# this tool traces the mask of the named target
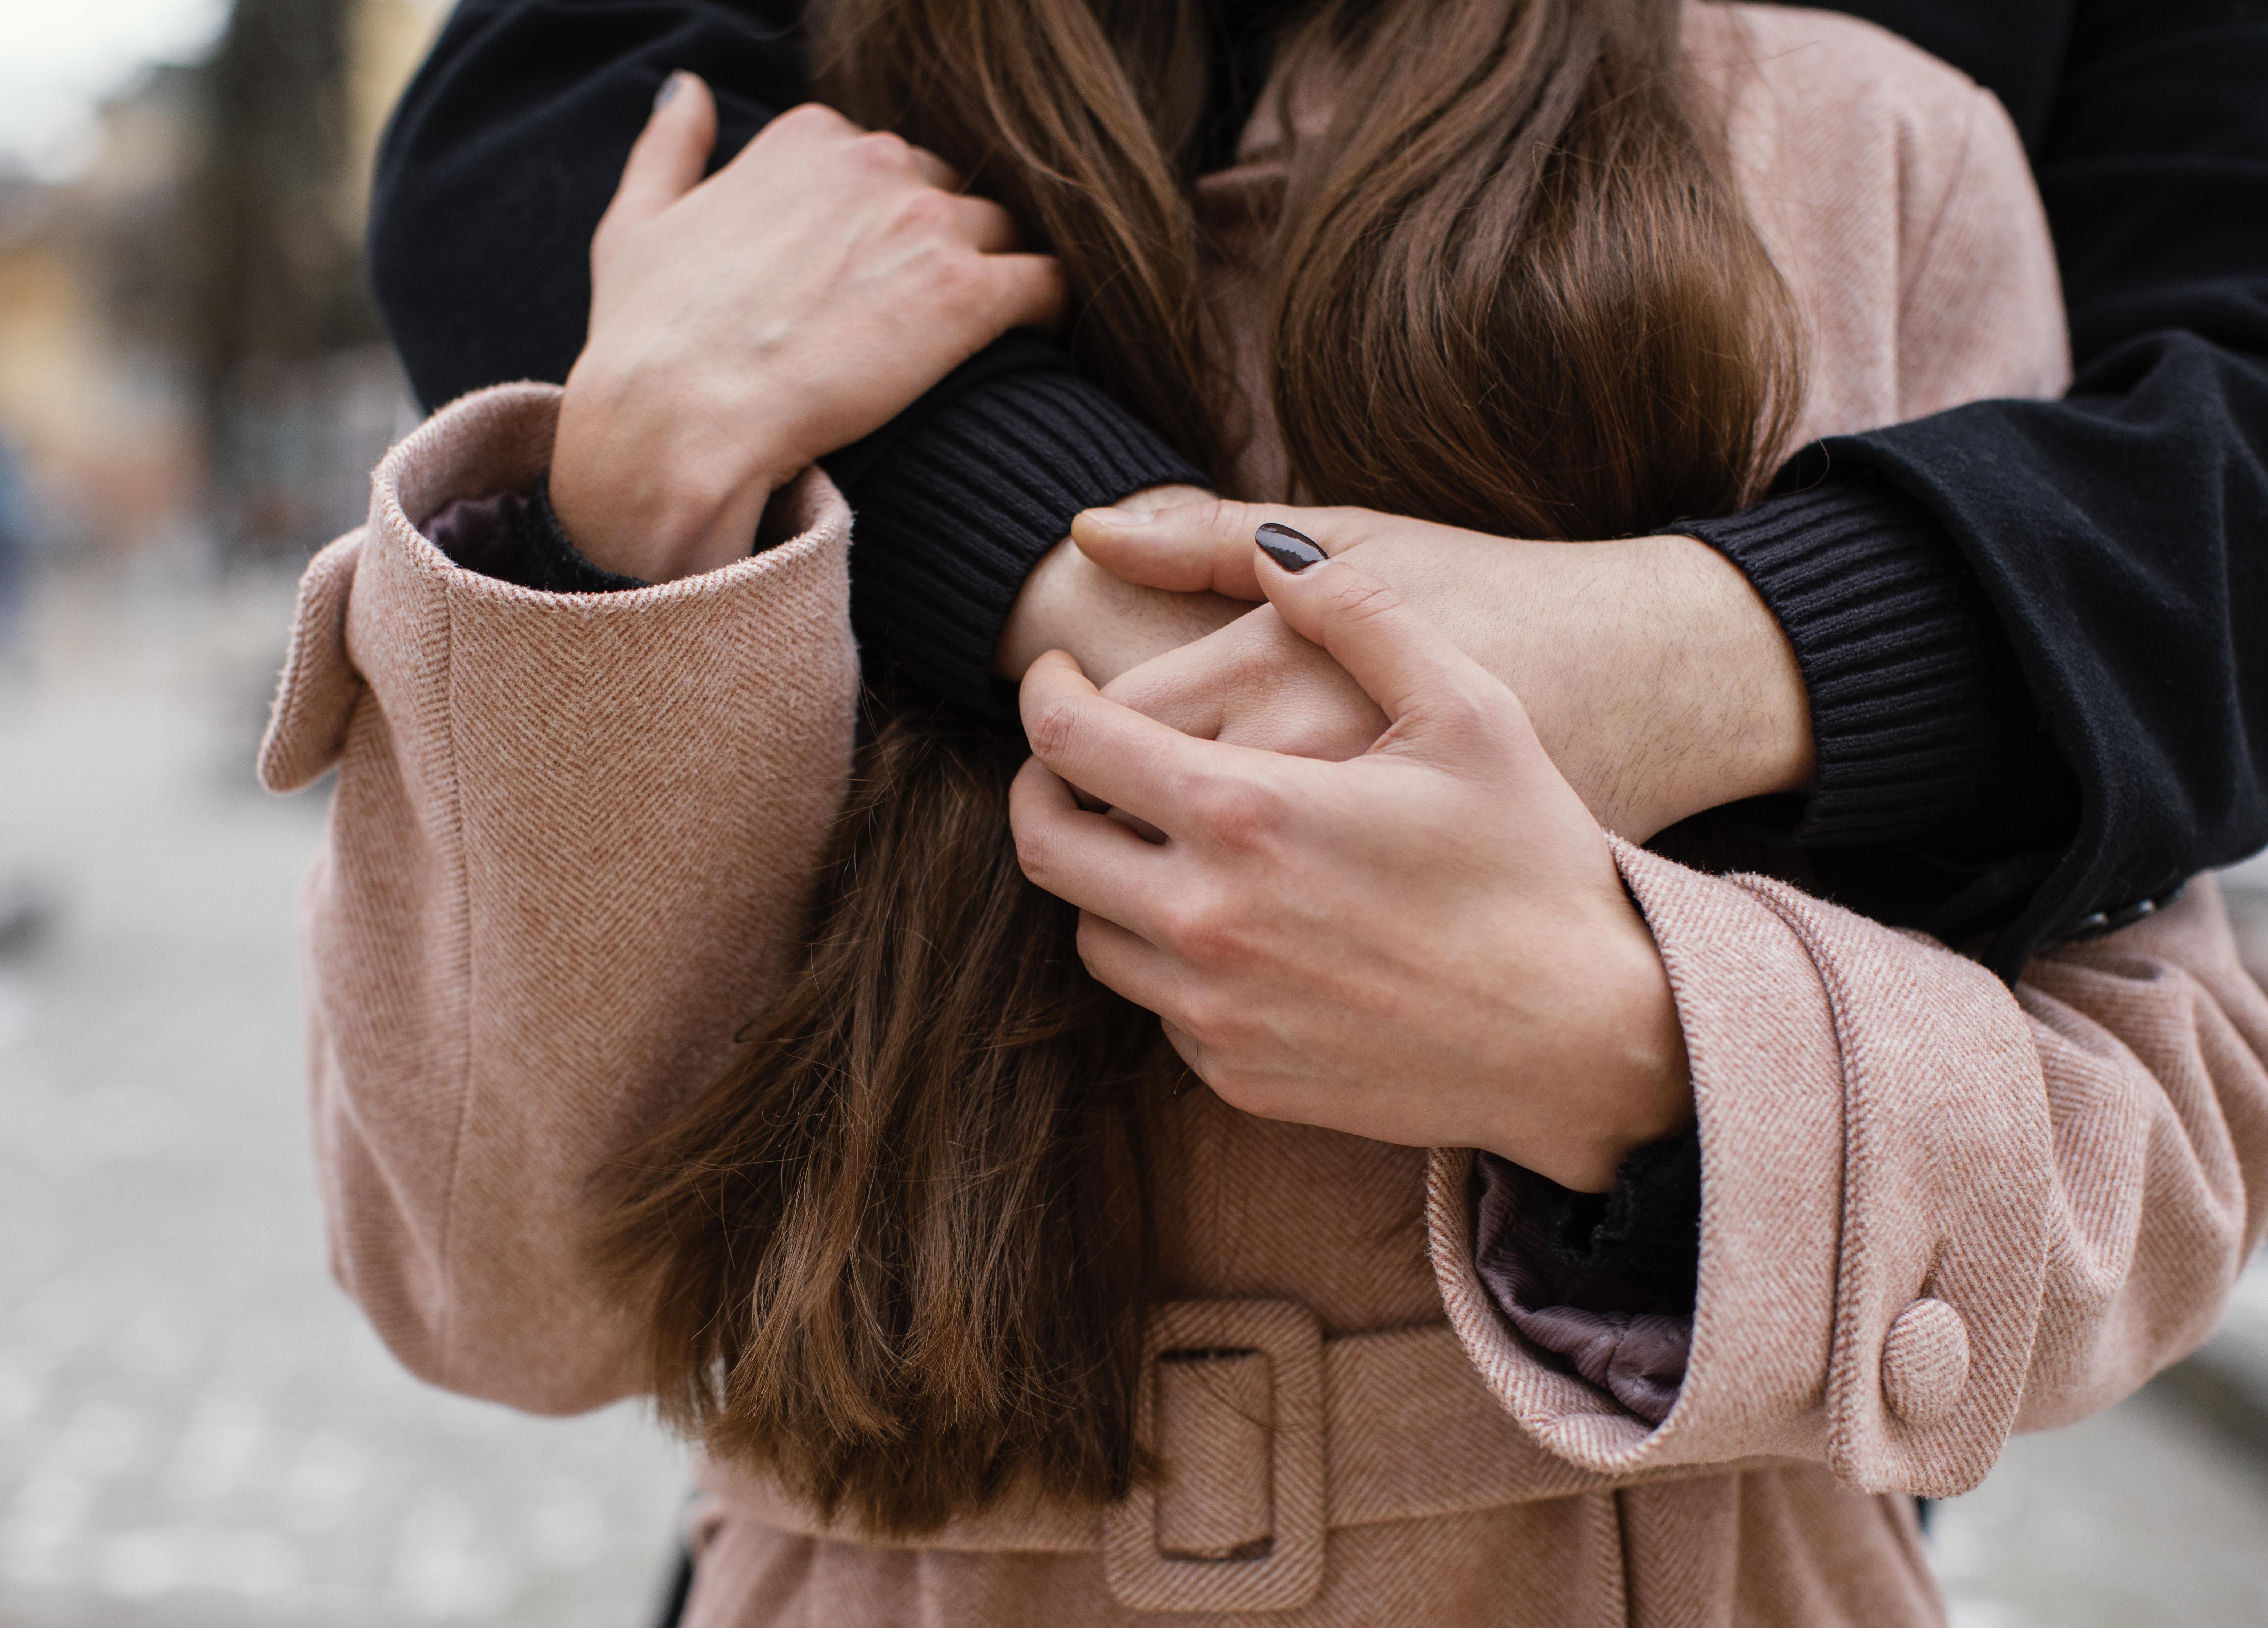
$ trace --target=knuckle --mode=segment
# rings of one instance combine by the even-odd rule
[[[1050,845],[1043,834],[1027,822],[1019,821],[1013,827],[1013,845],[1019,866],[1027,879],[1039,885],[1048,872]],[[1085,935],[1082,930],[1081,939],[1083,954]]]
[[[835,136],[855,136],[860,129],[835,109],[817,102],[806,102],[784,112],[773,120],[763,133],[779,137],[806,138]]]
[[[1206,530],[1214,534],[1234,534],[1240,541],[1248,544],[1251,537],[1243,534],[1253,528],[1248,525],[1249,505],[1236,500],[1215,497],[1207,501],[1201,514]]]
[[[1248,944],[1242,919],[1227,902],[1218,897],[1203,897],[1185,902],[1167,914],[1166,931],[1176,954],[1188,964],[1202,971],[1237,965],[1246,958]],[[1189,1028],[1211,1044],[1220,1043],[1235,1013],[1215,991],[1192,997]]]
[[[1074,699],[1060,698],[1048,702],[1033,716],[1027,726],[1027,740],[1035,756],[1050,764],[1070,750],[1078,739],[1081,725],[1080,710]]]
[[[890,131],[868,131],[855,137],[847,145],[846,155],[852,162],[869,173],[887,175],[902,174],[912,167],[912,149],[903,138]]]
[[[1074,945],[1082,966],[1091,976],[1101,982],[1101,975],[1096,965],[1099,939],[1095,918],[1081,911],[1074,936]]]
[[[1178,803],[1194,824],[1218,843],[1240,848],[1253,847],[1279,829],[1283,812],[1281,797],[1273,791],[1237,775],[1200,771],[1188,776],[1177,791]]]
[[[944,308],[954,313],[974,312],[989,305],[991,293],[991,279],[979,255],[955,252],[938,255],[929,271],[930,291]]]
[[[1211,987],[1201,985],[1183,991],[1176,1014],[1176,1022],[1210,1052],[1218,1052],[1230,1037],[1228,1033],[1229,1005],[1220,992]]]
[[[940,236],[950,227],[953,216],[952,200],[945,194],[933,187],[917,186],[909,190],[896,206],[896,221],[901,229],[924,237]]]
[[[1358,623],[1369,622],[1399,609],[1402,602],[1393,588],[1381,580],[1366,574],[1349,572],[1333,584],[1329,592],[1331,607],[1343,620]]]
[[[1473,683],[1458,682],[1440,686],[1421,700],[1429,728],[1476,740],[1489,735],[1504,721],[1500,698]]]

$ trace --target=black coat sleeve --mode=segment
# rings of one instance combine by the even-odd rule
[[[2102,926],[2167,894],[2194,871],[2241,858],[2268,843],[2268,8],[2252,0],[2117,0],[2074,8],[2066,59],[2036,159],[2071,310],[2077,379],[2064,402],[1987,401],[1826,446],[1830,460],[1873,472],[1928,511],[1957,545],[2004,627],[2032,695],[2081,792],[2076,832],[1997,938],[1993,960],[2012,968],[2034,944]]]
[[[1987,401],[1812,448],[1782,478],[1790,491],[1739,519],[1695,527],[1742,564],[1787,627],[1804,667],[1822,740],[1822,797],[1786,821],[1837,896],[1870,913],[1978,941],[2005,975],[2042,944],[2113,926],[2168,895],[2189,873],[2242,858],[2268,843],[2268,7],[2257,0],[2036,0],[1990,8],[1926,0],[1846,4],[1940,52],[2003,95],[2027,136],[2054,233],[2073,325],[2076,382],[2062,402]],[[1806,502],[1827,514],[1824,531],[1795,524]],[[1860,591],[1870,569],[1891,587]],[[1882,660],[1854,661],[1871,639]]]
[[[392,117],[373,185],[369,267],[380,307],[419,399],[434,406],[489,384],[526,379],[562,382],[583,343],[589,313],[589,241],[660,84],[678,68],[700,72],[716,92],[720,120],[716,164],[730,158],[776,114],[806,99],[805,54],[796,0],[463,0]],[[1032,333],[1019,331],[970,360],[888,427],[823,460],[859,515],[852,564],[852,618],[867,667],[895,669],[911,688],[987,718],[1010,717],[990,676],[990,653],[1024,578],[1079,511],[1152,485],[1205,478],[1115,401],[1073,371],[1068,355]]]

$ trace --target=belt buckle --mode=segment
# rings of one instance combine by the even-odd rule
[[[1137,1610],[1238,1612],[1280,1610],[1305,1605],[1320,1591],[1323,1575],[1326,1522],[1324,1377],[1322,1327],[1311,1310],[1295,1302],[1261,1300],[1165,1302],[1151,1308],[1138,1389],[1136,1438],[1148,1447],[1160,1440],[1159,1361],[1180,1354],[1259,1353],[1268,1359],[1270,1404],[1267,1432],[1271,1528],[1265,1552],[1248,1558],[1204,1558],[1167,1553],[1159,1542],[1160,1488],[1147,1479],[1102,1516],[1102,1552],[1107,1584],[1120,1603]]]

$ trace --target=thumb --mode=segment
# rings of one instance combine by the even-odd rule
[[[1295,631],[1327,650],[1384,712],[1390,726],[1377,749],[1437,751],[1462,759],[1472,750],[1472,731],[1513,721],[1518,733],[1533,740],[1533,731],[1516,696],[1404,600],[1388,584],[1347,561],[1325,558],[1308,543],[1307,561],[1279,543],[1276,551],[1254,549],[1256,578],[1271,604]],[[1291,564],[1278,564],[1278,549]]]
[[[1073,518],[1070,535],[1083,554],[1110,574],[1135,586],[1185,593],[1212,591],[1238,600],[1257,600],[1264,597],[1254,574],[1252,538],[1256,526],[1279,516],[1294,524],[1300,512],[1285,505],[1263,505],[1209,497],[1202,501],[1146,511],[1128,505],[1086,510]]]
[[[713,98],[703,79],[681,70],[666,79],[657,94],[652,114],[630,153],[620,183],[600,228],[603,231],[637,225],[661,213],[701,181],[716,140],[717,115]]]

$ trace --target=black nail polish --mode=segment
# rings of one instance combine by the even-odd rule
[[[665,80],[656,92],[652,104],[653,109],[658,110],[673,99],[681,87],[683,77],[682,72],[673,72]]]
[[[1260,525],[1256,534],[1256,542],[1275,563],[1285,571],[1296,574],[1329,557],[1311,538],[1291,527],[1273,522]]]

